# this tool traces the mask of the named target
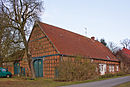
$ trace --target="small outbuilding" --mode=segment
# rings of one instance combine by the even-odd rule
[[[12,74],[13,75],[19,75],[24,73],[20,73],[24,71],[25,73],[24,68],[23,70],[20,66],[20,62],[24,55],[24,50],[18,50],[18,51],[14,53],[8,57],[6,58],[2,58],[0,62],[1,63],[0,66],[1,67],[8,69],[8,72],[9,70]]]

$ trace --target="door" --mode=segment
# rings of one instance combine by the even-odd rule
[[[25,76],[25,68],[21,67],[20,66],[21,70],[21,75],[24,76]]]
[[[14,63],[14,74],[16,75],[20,74],[20,64],[18,63]]]
[[[36,77],[43,77],[43,60],[41,59],[38,59],[34,60],[33,66],[34,64],[34,69]]]
[[[106,64],[99,64],[100,73],[101,75],[105,75],[106,69]]]

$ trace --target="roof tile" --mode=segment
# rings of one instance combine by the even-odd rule
[[[64,29],[60,28],[44,23],[40,23],[42,22],[39,23],[43,30],[47,35],[56,47],[61,54],[68,55],[80,55],[85,57],[94,58],[103,59],[108,60],[118,61],[115,56],[114,56],[110,50],[101,43],[97,41],[84,36],[80,35]],[[109,56],[109,59],[108,58]]]

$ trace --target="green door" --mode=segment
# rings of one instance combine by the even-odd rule
[[[16,75],[20,74],[20,64],[16,62],[15,64],[14,62],[14,74]]]
[[[25,76],[25,68],[21,67],[20,66],[21,70],[21,75],[24,76]]]
[[[55,69],[55,78],[58,78],[58,70],[56,66]]]
[[[34,69],[36,77],[43,77],[43,60],[41,59],[36,59],[33,64],[34,65]]]

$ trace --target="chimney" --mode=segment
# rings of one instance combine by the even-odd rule
[[[91,37],[92,40],[96,40],[95,39],[94,35],[93,37]]]

